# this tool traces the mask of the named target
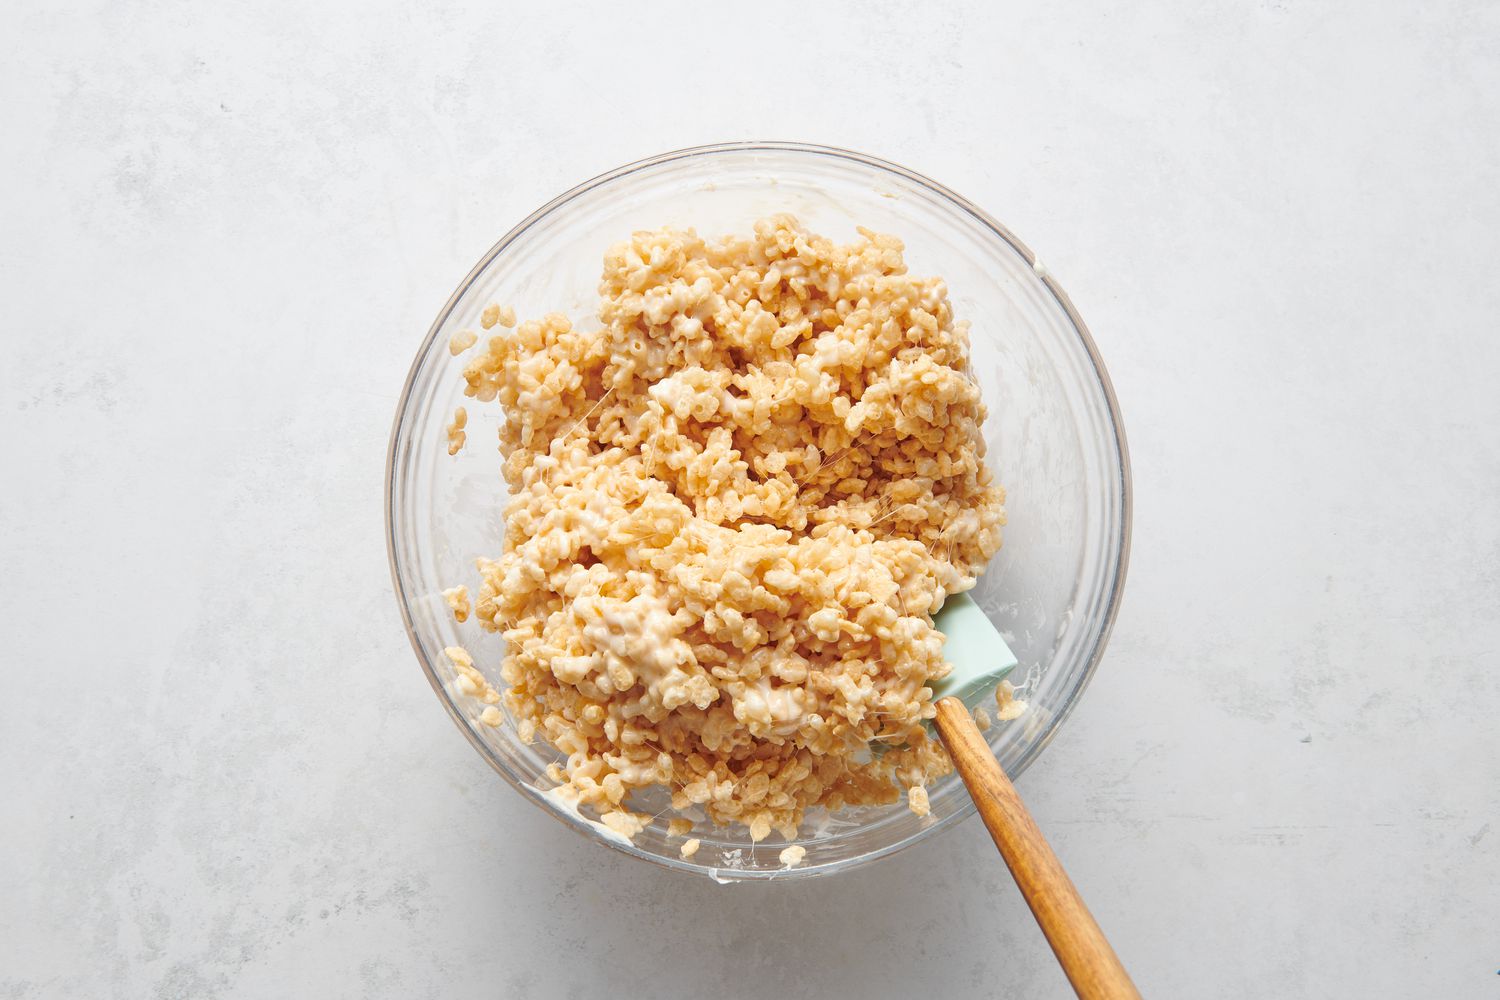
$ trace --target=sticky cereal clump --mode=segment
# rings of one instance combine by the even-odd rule
[[[451,335],[448,348],[451,355],[456,356],[473,346],[478,341],[478,336],[472,329],[463,329]]]
[[[638,233],[605,254],[597,325],[581,329],[556,312],[492,337],[464,368],[465,394],[503,410],[504,546],[497,558],[478,560],[482,581],[473,613],[506,640],[503,701],[522,732],[535,732],[567,756],[562,768],[569,791],[627,837],[636,823],[622,815],[631,792],[664,785],[678,811],[697,805],[715,825],[743,825],[757,842],[774,830],[791,840],[808,809],[891,803],[952,766],[921,723],[934,715],[930,684],[949,671],[930,615],[948,595],[969,589],[1000,546],[1004,495],[984,465],[981,394],[969,371],[967,328],[954,320],[943,280],[907,274],[900,240],[865,230],[849,245],[836,244],[783,215],[758,222],[752,234],[712,240],[672,228]]]
[[[440,592],[457,622],[462,623],[467,620],[471,612],[470,596],[466,585],[458,585]]]
[[[457,407],[452,422],[447,426],[446,431],[448,442],[448,452],[450,456],[457,454],[463,447],[466,441],[467,410],[463,407]]]
[[[997,717],[1000,721],[1010,721],[1020,717],[1027,709],[1028,703],[1014,698],[1015,689],[1013,684],[1007,680],[1002,680],[996,689]]]
[[[455,686],[460,694],[479,699],[488,705],[500,704],[501,696],[478,669],[474,665],[472,657],[464,647],[451,646],[444,649],[445,656],[451,661],[455,674]]]

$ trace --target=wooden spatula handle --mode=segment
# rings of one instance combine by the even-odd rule
[[[935,724],[992,837],[1077,995],[1085,1000],[1139,1000],[1140,994],[990,749],[970,713],[958,699],[949,696],[938,701]]]

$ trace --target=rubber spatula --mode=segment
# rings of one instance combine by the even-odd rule
[[[944,656],[952,665],[951,673],[933,686],[937,712],[934,725],[995,843],[1077,995],[1084,1000],[1140,1000],[1138,991],[974,722],[970,709],[1015,667],[1017,660],[991,622],[966,593],[949,597],[934,618],[935,627],[945,635]]]

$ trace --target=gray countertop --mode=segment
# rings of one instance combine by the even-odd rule
[[[1039,252],[1088,320],[1116,382],[1132,445],[1137,500],[1132,568],[1114,641],[1079,710],[1019,786],[1146,995],[1156,997],[1500,997],[1500,103],[1500,15],[1494,5],[1443,0],[1391,14],[1367,4],[1045,5],[1005,14],[982,4],[765,4],[720,23],[703,8],[454,3],[91,4],[67,14],[30,0],[0,9],[0,292],[6,329],[0,336],[0,616],[6,631],[0,686],[0,997],[912,997],[1067,997],[1068,988],[977,820],[869,869],[791,886],[717,885],[668,874],[586,843],[517,798],[452,728],[413,661],[392,597],[382,533],[383,459],[395,400],[420,337],[456,282],[503,231],[565,187],[619,163],[666,149],[729,138],[798,138],[858,148],[926,171],[984,206]]]

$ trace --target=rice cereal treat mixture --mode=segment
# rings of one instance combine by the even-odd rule
[[[506,640],[503,701],[524,737],[538,734],[566,755],[562,792],[596,809],[610,827],[633,832],[645,820],[629,809],[633,790],[666,785],[678,810],[698,806],[714,824],[743,824],[757,842],[774,830],[791,840],[809,808],[892,803],[951,768],[946,755],[921,724],[934,714],[930,683],[948,671],[930,616],[949,594],[967,590],[1000,546],[1004,495],[983,464],[981,395],[969,372],[966,324],[955,323],[942,279],[907,274],[900,240],[864,230],[850,245],[834,244],[783,214],[757,223],[752,234],[707,241],[689,230],[643,231],[607,251],[600,287],[599,326],[580,330],[556,312],[499,332],[469,356],[466,395],[504,408],[499,442],[508,489],[503,552],[477,561],[482,580],[471,613]],[[485,329],[514,316],[491,307]]]

